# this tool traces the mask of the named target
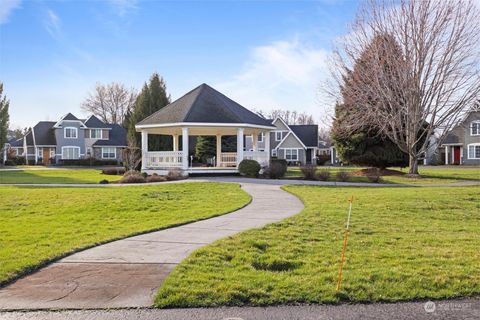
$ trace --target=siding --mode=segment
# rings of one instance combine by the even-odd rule
[[[55,136],[57,143],[57,148],[56,152],[57,154],[56,159],[61,161],[62,147],[67,146],[73,146],[80,147],[80,158],[84,158],[86,153],[85,144],[85,130],[81,128],[81,123],[74,121],[62,121],[62,128],[55,129]],[[77,128],[77,138],[75,139],[64,138],[64,127],[73,127]]]

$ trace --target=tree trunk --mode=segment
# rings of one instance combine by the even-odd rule
[[[418,157],[413,155],[409,155],[409,171],[408,175],[413,176],[417,176],[419,175],[418,168]]]

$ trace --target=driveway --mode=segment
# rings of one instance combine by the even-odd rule
[[[196,249],[220,239],[248,229],[259,228],[267,224],[275,222],[296,214],[303,209],[303,204],[298,198],[282,190],[276,185],[241,183],[242,188],[252,196],[252,202],[244,208],[229,214],[177,227],[119,240],[79,252],[50,265],[31,275],[27,276],[0,290],[0,309],[57,309],[143,307],[151,306],[157,289],[172,269]]]

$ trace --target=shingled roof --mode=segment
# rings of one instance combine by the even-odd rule
[[[36,145],[56,145],[56,141],[54,132],[53,127],[55,123],[56,122],[46,121],[40,121],[33,127],[33,131]],[[27,143],[28,145],[28,140]]]
[[[117,124],[113,124],[106,127],[111,128],[109,140],[97,140],[93,145],[94,147],[101,146],[127,146],[126,136],[127,134],[126,130],[124,128]]]
[[[206,84],[202,84],[175,101],[168,105],[141,121],[136,125],[148,125],[191,122],[192,123],[228,123],[249,124],[272,127],[272,124],[267,120],[250,111],[242,106]]]
[[[306,147],[317,147],[318,145],[318,125],[288,125],[295,134],[303,143]]]
[[[103,128],[110,128],[110,126],[103,122],[94,115],[92,115],[85,121],[84,122],[85,126],[89,128],[98,128],[96,129]]]

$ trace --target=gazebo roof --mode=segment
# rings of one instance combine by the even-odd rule
[[[186,94],[138,123],[137,126],[148,126],[178,123],[240,124],[248,124],[258,126],[262,126],[273,127],[271,122],[250,111],[244,107],[227,97],[223,94],[204,83]]]

